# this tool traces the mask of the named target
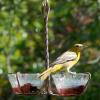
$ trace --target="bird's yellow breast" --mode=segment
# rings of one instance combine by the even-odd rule
[[[74,61],[73,59],[73,62],[76,63],[79,61],[80,57],[80,52],[77,53],[77,57]]]

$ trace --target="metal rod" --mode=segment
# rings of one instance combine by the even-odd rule
[[[20,73],[16,73],[16,77],[18,85],[18,87],[21,91],[22,94],[24,94],[24,92],[21,87],[20,85],[19,78],[18,77]]]

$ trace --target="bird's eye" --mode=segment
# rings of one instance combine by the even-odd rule
[[[79,47],[77,44],[76,47]]]

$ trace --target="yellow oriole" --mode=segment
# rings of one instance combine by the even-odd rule
[[[50,66],[50,68],[49,68],[38,76],[42,79],[40,80],[45,80],[49,75],[54,73],[60,71],[67,69],[67,70],[69,73],[73,73],[75,72],[71,72],[70,69],[79,61],[80,57],[81,50],[85,47],[83,44],[75,44],[72,48],[65,52],[54,61]]]

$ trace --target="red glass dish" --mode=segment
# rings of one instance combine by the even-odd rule
[[[45,94],[46,92],[44,85],[45,85],[45,82],[41,80],[40,79],[38,76],[39,74],[38,73],[34,74],[23,74],[20,73],[16,74],[8,74],[8,77],[12,87],[13,92],[16,94]]]
[[[74,96],[82,94],[86,88],[88,83],[91,76],[90,73],[84,73],[86,74],[82,73],[73,74],[69,73],[58,73],[53,75],[52,76],[52,80],[51,85],[49,90],[50,94],[52,94],[62,96]]]

